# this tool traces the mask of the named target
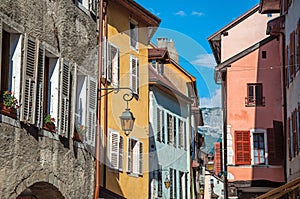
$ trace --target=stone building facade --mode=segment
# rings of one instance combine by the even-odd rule
[[[97,77],[97,48],[97,29],[95,1],[49,0],[2,0],[0,6],[0,49],[1,91],[11,91],[18,103],[19,107],[13,107],[9,111],[16,109],[16,115],[4,111],[4,100],[1,94],[0,119],[0,198],[92,198],[94,194],[95,162],[94,156],[95,134],[95,119],[90,120],[87,118],[95,118],[94,113],[84,109],[84,113],[79,111],[78,100],[96,93],[96,84],[92,84],[88,81],[86,89],[89,93],[79,92],[83,95],[78,98],[78,76],[90,80]],[[74,141],[77,124],[86,127],[84,141]],[[44,118],[49,114],[56,128],[47,130]],[[84,102],[92,107],[94,101],[89,97]]]

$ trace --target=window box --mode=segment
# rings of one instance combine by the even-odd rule
[[[53,123],[45,123],[43,127],[43,129],[51,132],[55,132],[55,124]]]
[[[15,119],[17,118],[17,109],[12,107],[8,107],[1,103],[0,106],[0,112],[5,115],[6,115]]]

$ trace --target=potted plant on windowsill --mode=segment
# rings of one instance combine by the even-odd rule
[[[79,124],[75,126],[74,135],[73,139],[79,142],[83,142],[84,141],[84,137],[87,129],[84,125]]]
[[[51,117],[51,114],[47,114],[44,119],[44,127],[43,127],[44,129],[49,131],[51,132],[55,132],[55,119]]]
[[[0,106],[1,113],[2,113],[11,117],[16,118],[17,118],[17,110],[19,107],[18,102],[16,98],[12,92],[10,91],[4,91],[2,95],[1,104],[0,103],[1,107]]]

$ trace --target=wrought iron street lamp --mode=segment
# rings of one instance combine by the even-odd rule
[[[131,101],[133,97],[134,96],[129,96],[128,94],[124,94],[123,97],[123,98],[127,103],[127,105],[125,111],[123,112],[122,113],[120,117],[121,122],[121,126],[124,133],[128,136],[132,130],[134,125],[135,119],[132,113],[128,107],[128,101]],[[130,98],[127,98],[128,97]]]

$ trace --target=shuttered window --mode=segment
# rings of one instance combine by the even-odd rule
[[[290,32],[290,43],[289,56],[289,60],[290,76],[290,82],[291,80],[292,82],[295,75],[295,71],[296,73],[295,68],[295,33],[294,30],[291,34]]]
[[[123,169],[123,164],[124,152],[123,154],[124,148],[124,140],[122,136],[120,136],[119,132],[112,130],[110,130],[109,133],[110,133],[109,142],[109,164],[108,164],[111,169],[119,170],[122,171]]]
[[[171,199],[175,198],[173,197],[174,195],[174,175],[173,177],[174,172],[172,168],[171,167],[169,171],[170,179],[170,199]]]
[[[298,19],[297,28],[297,44],[296,48],[297,47],[296,51],[297,55],[297,70],[300,70],[300,19]]]
[[[107,72],[108,72],[107,76],[108,80],[111,84],[112,86],[117,87],[118,87],[119,83],[119,48],[111,43],[108,43],[108,53],[107,68]]]
[[[25,36],[25,45],[23,72],[23,81],[22,96],[22,100],[21,113],[20,120],[26,123],[33,124],[35,123],[34,117],[35,109],[35,102],[36,98],[35,96],[36,86],[35,82],[36,78],[36,68],[37,58],[36,54],[37,47],[36,42],[34,39],[30,38],[26,35]]]
[[[182,120],[179,120],[179,147],[183,149],[184,147],[184,125]]]
[[[248,131],[235,131],[235,161],[236,165],[250,165],[251,163],[251,158],[250,151],[251,153],[250,142],[250,132]]]
[[[156,121],[157,129],[156,127],[157,135],[156,133],[157,137],[156,140],[159,142],[161,142],[161,127],[162,129],[161,122],[161,117],[162,111],[161,109],[157,107],[156,110],[157,110],[156,115]]]
[[[92,145],[90,146],[95,146],[96,132],[96,121],[97,97],[97,81],[96,79],[89,76],[88,89],[88,96],[87,104],[88,102],[87,123],[87,128],[86,143]]]
[[[127,172],[129,173],[141,175],[143,174],[143,143],[138,141],[138,140],[133,138],[129,138],[128,140],[128,144],[127,165]]]
[[[130,27],[129,26],[130,34],[130,46],[135,50],[139,49],[138,48],[138,27],[137,23],[131,21],[129,25]]]
[[[163,181],[162,169],[162,165],[159,165],[158,174],[158,197],[162,197],[162,193]]]
[[[289,70],[289,64],[288,55],[289,49],[288,51],[289,47],[287,46],[286,45],[285,52],[285,85],[288,89],[290,80],[289,77],[290,77]]]
[[[292,114],[292,127],[293,143],[293,158],[294,156],[295,158],[298,153],[298,144],[297,129],[297,110],[295,109]]]
[[[173,117],[173,129],[174,143],[173,142],[174,147],[177,147],[177,117]]]
[[[257,165],[264,165],[266,163],[265,156],[265,144],[264,133],[253,133],[253,142],[254,164]]]
[[[173,142],[173,116],[171,114],[167,113],[167,121],[168,137],[168,144],[172,144]]]
[[[44,116],[43,112],[43,108],[44,102],[43,104],[44,98],[44,84],[45,58],[45,49],[43,45],[39,45],[38,54],[37,74],[36,80],[37,84],[36,92],[37,90],[36,97],[36,114],[35,123],[37,127],[42,128],[43,124],[43,120]]]
[[[139,85],[138,80],[139,82],[138,71],[139,70],[138,67],[139,67],[138,60],[137,58],[131,55],[130,58],[130,88],[131,88],[133,93],[136,94],[138,94]]]
[[[68,133],[69,127],[69,105],[70,85],[70,69],[69,62],[65,61],[67,60],[62,59],[60,67],[60,91],[59,114],[58,133],[63,136],[66,137],[68,137],[69,131]]]
[[[288,140],[287,140],[289,152],[289,160],[293,159],[292,158],[292,152],[291,139],[291,135],[290,128],[291,130],[290,122],[290,118],[288,118],[287,121],[286,131],[288,136]]]

